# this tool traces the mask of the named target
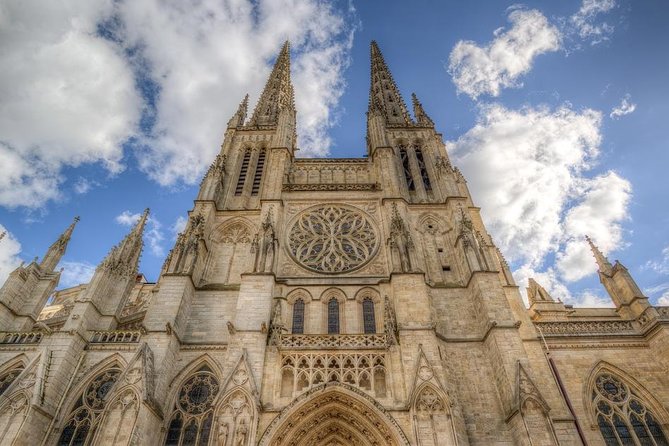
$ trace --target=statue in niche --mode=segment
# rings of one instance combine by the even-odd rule
[[[399,270],[402,272],[412,272],[412,267],[410,251],[413,249],[413,242],[410,234],[403,220],[399,214],[396,203],[393,203],[393,207],[391,223],[389,243],[391,248],[399,259]]]
[[[248,433],[248,428],[244,419],[242,419],[239,424],[236,430],[235,435],[235,441],[234,446],[246,446],[246,444]]]
[[[466,259],[471,271],[488,271],[489,269],[484,249],[486,244],[481,233],[475,229],[471,220],[461,205],[460,208],[460,232],[458,238],[462,238],[462,244]]]
[[[283,332],[285,328],[283,323],[281,314],[282,310],[281,305],[281,298],[275,298],[276,300],[274,307],[270,324],[269,330],[268,345],[278,345],[281,333]]]
[[[384,330],[387,337],[387,341],[389,345],[393,345],[397,343],[398,339],[398,334],[396,318],[394,310],[391,305],[389,297],[386,295],[384,299]]]
[[[229,425],[225,421],[221,421],[219,425],[218,436],[218,445],[221,446],[227,446],[227,442],[229,434]]]
[[[254,272],[268,272],[272,269],[277,245],[278,243],[272,220],[272,209],[270,208],[262,225],[260,232],[256,234],[252,243],[251,252],[255,254]]]

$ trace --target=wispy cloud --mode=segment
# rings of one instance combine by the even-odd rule
[[[601,15],[609,12],[617,6],[615,0],[584,0],[578,11],[569,18],[568,23],[571,31],[578,35],[581,40],[589,42],[592,46],[609,39],[610,35],[614,32],[614,26],[606,22],[601,20]]]
[[[617,119],[623,116],[633,113],[636,109],[636,104],[631,102],[631,95],[627,94],[622,98],[620,105],[614,107],[609,115],[611,119]]]
[[[9,274],[17,267],[21,264],[21,260],[19,256],[21,249],[21,243],[0,223],[0,234],[5,233],[4,237],[0,241],[0,287],[4,283]]]
[[[162,231],[162,223],[151,215],[149,215],[144,233],[145,238],[148,243],[151,253],[157,257],[161,257],[165,255],[165,250],[162,244],[164,240],[164,235]],[[124,226],[132,226],[138,221],[141,215],[140,213],[133,213],[129,210],[125,210],[114,218],[116,222]]]
[[[210,0],[119,2],[87,0],[66,0],[56,3],[28,0],[1,5],[2,25],[0,47],[5,67],[0,73],[0,162],[6,169],[0,180],[0,206],[37,208],[63,197],[64,169],[88,163],[101,164],[112,176],[124,170],[125,148],[132,146],[140,168],[160,185],[195,184],[216,154],[225,125],[246,91],[257,97],[283,40],[290,39],[294,50],[293,68],[297,105],[303,118],[298,121],[302,155],[324,155],[330,146],[327,129],[335,123],[334,113],[344,88],[343,72],[348,64],[352,40],[357,24],[354,11],[317,0]],[[86,193],[92,184],[83,180],[72,187],[73,193]]]
[[[59,288],[67,288],[90,282],[96,268],[96,266],[86,262],[66,261],[62,261],[59,266],[63,268],[60,279]]]
[[[512,110],[498,104],[480,106],[478,123],[457,140],[447,143],[454,161],[467,177],[475,202],[480,205],[488,228],[501,249],[517,267],[521,285],[529,277],[541,274],[547,282],[543,285],[565,301],[577,301],[562,283],[572,282],[595,272],[596,265],[584,240],[587,233],[607,252],[618,248],[623,244],[621,223],[628,217],[628,205],[631,195],[630,183],[613,171],[594,176],[587,175],[597,160],[601,141],[601,113],[591,110],[575,111],[566,104],[554,110],[543,107]],[[553,258],[554,263],[546,265]]]
[[[475,99],[484,94],[498,96],[503,88],[516,87],[521,86],[520,77],[529,72],[536,57],[547,52],[555,51],[560,48],[560,31],[538,10],[513,9],[509,14],[508,19],[511,25],[509,29],[498,29],[494,34],[494,39],[486,45],[480,46],[471,41],[459,41],[450,53],[448,69],[458,92],[467,94]]]

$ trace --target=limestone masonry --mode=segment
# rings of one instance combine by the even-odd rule
[[[166,259],[157,283],[148,283],[137,270],[148,209],[127,236],[107,254],[89,283],[54,293],[60,273],[55,270],[75,229],[77,218],[40,260],[16,268],[0,290],[0,445],[195,445],[199,446],[500,445],[669,445],[669,307],[652,307],[622,263],[611,264],[589,239],[602,283],[616,307],[603,309],[574,308],[552,298],[539,284],[530,279],[527,310],[505,260],[486,230],[460,171],[451,165],[441,137],[416,96],[412,95],[413,113],[409,113],[376,43],[371,44],[371,78],[365,159],[308,159],[296,157],[296,112],[290,74],[289,45],[285,44],[252,115],[247,116],[248,96],[228,122],[220,152],[205,175],[185,229]]]

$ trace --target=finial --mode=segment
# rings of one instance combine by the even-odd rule
[[[612,271],[612,265],[604,255],[593,242],[591,238],[586,234],[585,238],[590,246],[592,252],[598,265],[600,272],[609,275]]]
[[[554,302],[554,300],[546,290],[532,278],[529,278],[528,281],[527,294],[529,303],[533,304],[540,301],[547,302]]]
[[[418,99],[415,93],[412,93],[412,100],[414,113],[414,117],[416,121],[416,123],[421,125],[434,127],[434,123],[425,112],[421,103]]]

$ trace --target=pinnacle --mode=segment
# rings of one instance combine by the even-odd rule
[[[611,264],[605,256],[593,242],[591,238],[586,234],[585,238],[590,246],[591,250],[592,251],[599,268],[599,271],[606,274],[610,274],[613,268]]]
[[[251,118],[250,125],[276,125],[279,113],[283,108],[295,109],[293,88],[290,76],[290,45],[287,39],[281,49],[276,61]]]
[[[406,106],[402,97],[395,83],[376,41],[372,41],[370,50],[371,64],[371,77],[370,88],[369,111],[371,112],[377,109],[384,115],[387,123],[395,125],[409,125],[410,121]]]

